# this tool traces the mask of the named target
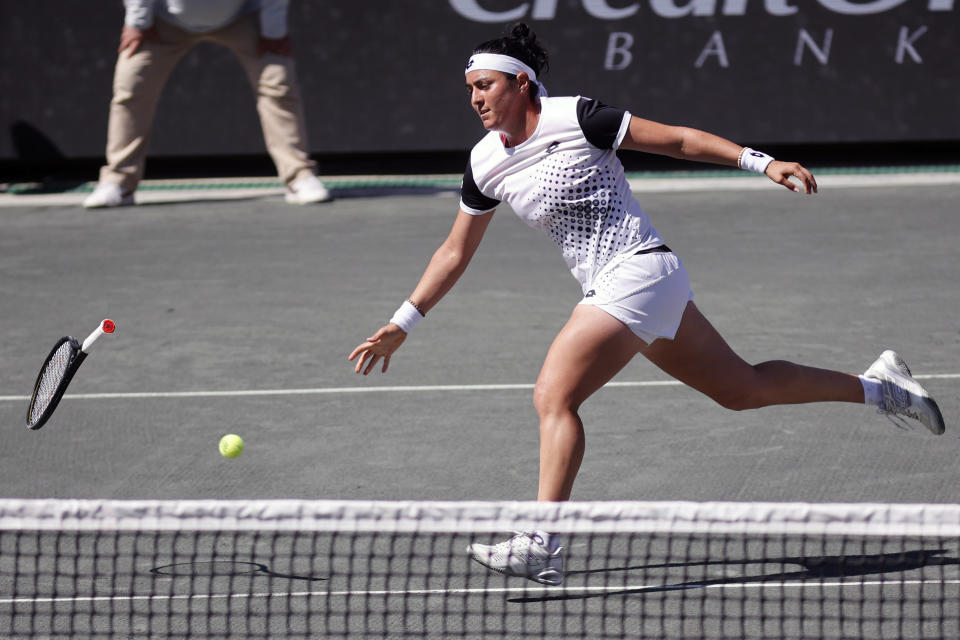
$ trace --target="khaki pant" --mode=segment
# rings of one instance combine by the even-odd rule
[[[116,64],[109,118],[106,154],[107,164],[101,169],[99,181],[119,184],[124,193],[133,192],[143,176],[147,147],[157,105],[166,81],[179,60],[200,41],[210,41],[227,47],[238,57],[256,94],[256,104],[267,149],[277,168],[279,176],[286,184],[315,173],[315,165],[308,156],[303,113],[293,59],[268,53],[258,58],[259,29],[256,14],[250,14],[219,30],[203,34],[193,34],[161,20],[156,21],[157,40],[144,40],[134,56],[122,51]]]

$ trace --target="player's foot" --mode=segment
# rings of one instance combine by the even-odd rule
[[[304,205],[328,202],[332,200],[331,195],[321,180],[315,176],[309,176],[295,181],[288,186],[285,198],[286,202],[290,204]]]
[[[84,208],[101,208],[110,207],[127,206],[135,204],[133,193],[124,194],[120,186],[116,184],[102,182],[97,184],[94,190],[83,202]]]
[[[878,381],[882,386],[882,403],[878,409],[879,413],[891,416],[904,416],[920,421],[933,433],[937,435],[943,434],[945,430],[944,420],[937,404],[920,384],[915,381],[910,370],[899,355],[894,351],[886,350],[867,370],[862,376]]]
[[[471,558],[485,567],[509,576],[523,577],[539,583],[553,586],[561,584],[563,579],[563,546],[552,550],[547,547],[540,535],[530,532],[520,532],[508,540],[495,545],[471,544],[467,550]]]

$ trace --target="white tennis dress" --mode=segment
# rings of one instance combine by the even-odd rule
[[[577,96],[542,98],[539,124],[529,139],[514,147],[505,147],[499,133],[490,131],[473,149],[463,179],[460,208],[472,215],[487,213],[505,201],[525,223],[548,234],[560,248],[568,266],[583,288],[584,298],[580,303],[596,305],[618,318],[648,343],[659,337],[673,338],[690,295],[689,279],[678,257],[671,252],[637,253],[663,246],[664,242],[632,194],[616,152],[629,129],[630,112]]]

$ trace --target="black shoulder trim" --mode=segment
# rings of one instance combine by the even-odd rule
[[[598,148],[605,149],[614,149],[626,110],[609,106],[595,100],[581,97],[578,101],[576,109],[579,125],[589,143]]]
[[[467,206],[479,211],[488,211],[497,207],[501,201],[485,196],[481,192],[476,184],[473,174],[471,159],[468,159],[461,186],[461,201]]]

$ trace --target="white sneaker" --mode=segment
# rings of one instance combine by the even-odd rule
[[[902,415],[918,420],[937,436],[945,432],[944,420],[937,404],[920,384],[915,381],[910,370],[899,355],[895,351],[887,350],[867,369],[863,376],[880,382],[882,386],[882,405],[878,408],[878,412],[887,416]]]
[[[329,202],[332,198],[329,192],[321,180],[315,176],[310,176],[300,179],[288,185],[285,199],[287,203],[302,205]]]
[[[124,194],[119,185],[111,183],[102,182],[97,184],[94,190],[83,202],[84,208],[98,208],[124,206],[135,205],[133,193]]]
[[[495,545],[471,544],[467,550],[471,558],[485,567],[509,576],[524,577],[538,583],[555,586],[561,584],[563,579],[563,547],[558,547],[554,550],[548,549],[539,535],[529,532],[520,532],[508,540]]]

